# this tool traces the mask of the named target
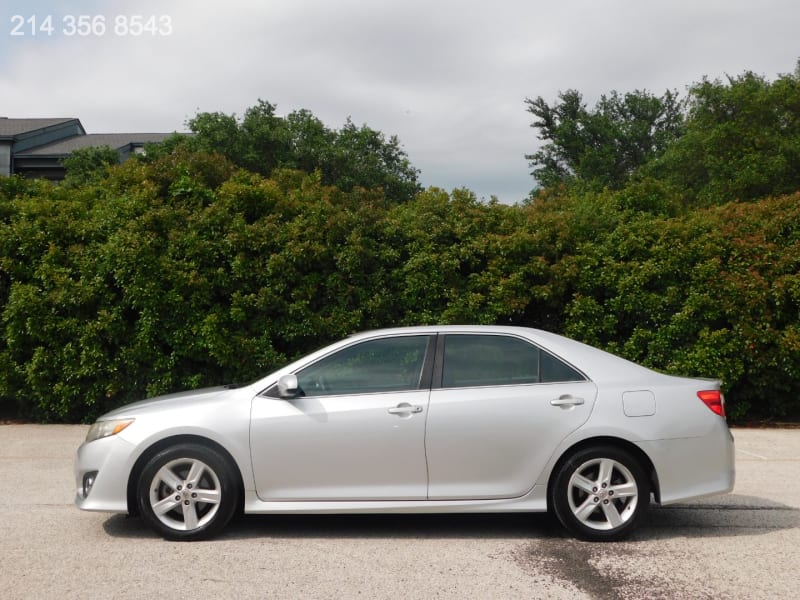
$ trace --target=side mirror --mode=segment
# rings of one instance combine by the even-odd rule
[[[279,396],[282,398],[287,399],[295,398],[298,394],[298,390],[299,386],[297,376],[293,374],[287,374],[280,377],[277,384]]]

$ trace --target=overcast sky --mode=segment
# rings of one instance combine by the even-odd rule
[[[399,138],[426,186],[467,187],[486,200],[493,194],[506,204],[523,200],[533,185],[525,155],[539,145],[523,100],[540,95],[552,103],[560,90],[579,89],[591,106],[603,92],[645,89],[658,95],[671,88],[684,94],[687,86],[707,76],[713,79],[750,70],[770,78],[793,71],[800,55],[800,2],[796,0],[562,0],[558,2],[534,0],[136,0],[2,0],[0,46],[0,117],[79,117],[88,133],[184,131],[186,121],[201,110],[241,114],[260,98],[277,104],[280,115],[306,107],[329,126],[339,128],[348,118]],[[133,15],[162,17],[157,35],[126,36],[124,26]],[[84,36],[66,34],[77,27],[79,15],[101,16],[105,25]],[[51,35],[39,28],[50,15]],[[35,36],[30,18],[36,17]]]

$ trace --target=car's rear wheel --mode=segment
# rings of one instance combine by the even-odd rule
[[[142,470],[137,489],[137,499],[141,515],[150,527],[167,539],[187,541],[208,538],[220,532],[233,516],[238,500],[238,488],[231,474],[231,467],[226,459],[213,449],[197,444],[179,444],[163,450],[152,457]]]
[[[551,505],[560,522],[571,532],[579,538],[592,541],[613,541],[626,537],[638,527],[644,519],[649,505],[650,495],[649,479],[641,465],[629,452],[613,446],[595,446],[577,451],[561,464],[556,474],[550,496]]]

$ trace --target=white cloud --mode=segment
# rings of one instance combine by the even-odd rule
[[[260,98],[276,103],[281,113],[306,107],[330,126],[339,127],[347,117],[400,137],[413,163],[422,170],[422,183],[448,188],[466,186],[485,198],[495,193],[508,203],[523,199],[532,183],[524,156],[538,144],[523,98],[539,96],[552,101],[560,90],[578,88],[590,102],[608,91],[683,89],[705,75],[715,77],[751,70],[770,76],[793,70],[800,51],[793,44],[800,5],[793,0],[719,1],[566,0],[560,4],[525,0],[473,1],[372,0],[168,1],[144,0],[137,2],[76,0],[63,2],[10,2],[4,9],[5,37],[0,39],[0,114],[17,117],[78,116],[90,132],[177,130],[198,110],[241,113]],[[171,36],[134,38],[111,35],[82,38],[10,38],[9,16],[19,14],[104,14],[109,22],[116,15],[167,15],[175,28]]]

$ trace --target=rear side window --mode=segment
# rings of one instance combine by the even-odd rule
[[[449,335],[445,337],[442,373],[442,387],[448,388],[561,382],[586,380],[580,373],[551,354],[519,338],[499,335]]]

